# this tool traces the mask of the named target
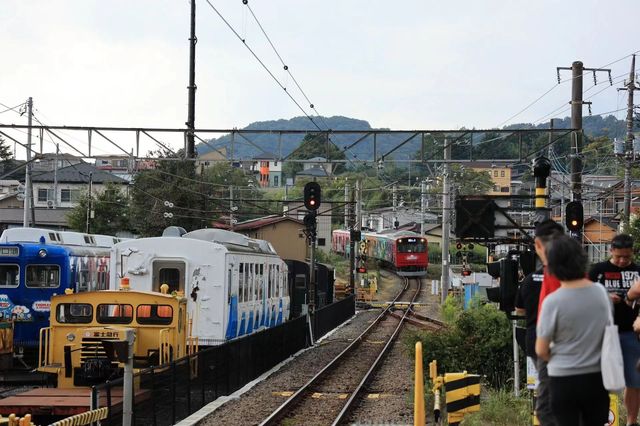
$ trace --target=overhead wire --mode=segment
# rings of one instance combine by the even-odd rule
[[[221,13],[211,2],[210,0],[206,0],[207,3],[222,20],[225,24],[250,52],[263,68],[298,108],[317,129],[321,132],[327,132],[331,130],[326,123],[306,94],[289,71],[289,74],[302,94],[309,103],[311,109],[315,111],[327,129],[323,130],[313,118],[288,91],[287,88],[274,74],[247,43],[245,38],[242,37]],[[288,72],[288,66],[283,62],[282,58],[259,22],[250,7],[249,9],[256,20],[263,33],[282,62]],[[332,141],[330,136],[327,133],[327,138],[330,143],[340,151],[343,151],[336,143]],[[353,165],[353,161],[346,156],[344,157]],[[242,2],[248,6],[248,0]]]

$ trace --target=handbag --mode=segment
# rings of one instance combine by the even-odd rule
[[[625,387],[624,368],[624,364],[618,331],[618,326],[613,324],[611,309],[609,307],[608,323],[605,327],[602,344],[601,357],[601,371],[603,383],[606,390],[611,391],[620,391]]]

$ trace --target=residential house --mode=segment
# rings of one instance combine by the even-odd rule
[[[282,168],[282,163],[275,154],[267,152],[263,153],[263,154],[253,157],[253,163],[251,167],[252,172],[258,175],[258,181],[261,187],[279,187],[284,186]]]
[[[216,162],[227,161],[227,151],[225,147],[220,147],[197,156],[195,163],[196,173],[200,174],[204,169],[207,169],[218,163]]]
[[[34,206],[45,208],[72,208],[76,206],[81,195],[89,190],[91,184],[92,193],[99,193],[103,191],[107,183],[113,183],[121,186],[124,191],[127,187],[128,181],[109,172],[97,169],[94,165],[86,163],[79,163],[49,172],[33,175],[32,180],[33,184]]]
[[[327,178],[332,176],[335,166],[333,163],[327,161],[327,159],[323,157],[314,157],[310,159],[304,160],[303,166],[303,170],[297,173],[296,174],[295,179],[300,178],[314,179],[321,178]]]
[[[259,239],[267,241],[271,243],[280,257],[284,259],[291,259],[304,261],[307,256],[307,242],[303,230],[304,226],[301,220],[286,216],[277,216],[273,215],[236,223],[233,227],[233,231],[246,235],[251,238]],[[218,227],[229,229],[228,225],[217,224]]]
[[[391,229],[395,228],[395,223],[397,220],[399,228],[403,228],[406,224],[416,222],[418,230],[416,232],[420,233],[421,210],[411,207],[405,207],[402,200],[394,211],[394,207],[386,207],[365,211],[362,216],[363,220],[362,226],[372,229],[376,232],[380,232],[387,229]],[[436,214],[430,213],[425,213],[424,218],[425,224],[431,224],[437,222],[438,218]]]
[[[0,180],[0,209],[5,208],[22,208],[23,202],[17,198],[19,198],[19,193],[25,189],[23,187],[18,180]]]
[[[318,211],[317,222],[317,248],[326,253],[330,252],[331,246],[332,221],[333,203],[324,201],[323,201]],[[302,202],[296,201],[284,202],[284,216],[294,218],[299,221],[303,220],[308,211]]]
[[[588,255],[589,261],[593,263],[603,261],[608,258],[612,238],[617,234],[618,222],[614,221],[611,217],[603,216],[599,217],[590,217],[585,220],[584,225],[583,237],[586,250]]]
[[[55,169],[59,169],[73,165],[80,164],[84,162],[82,158],[68,153],[45,153],[40,155],[38,159],[31,163],[31,167],[32,173],[37,174],[43,172],[54,171]]]
[[[488,195],[510,195],[512,190],[511,185],[512,170],[510,162],[486,161],[472,161],[474,162],[464,163],[464,167],[468,167],[477,172],[484,172],[488,173],[492,180],[493,186],[490,190],[485,193]]]
[[[97,169],[105,171],[115,175],[129,182],[131,182],[136,172],[142,170],[154,169],[156,166],[156,160],[144,160],[136,159],[132,156],[120,155],[107,155],[105,156],[99,156],[95,158],[95,165]]]

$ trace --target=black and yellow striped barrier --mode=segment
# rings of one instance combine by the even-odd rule
[[[108,414],[108,407],[103,407],[97,409],[75,415],[61,420],[51,424],[50,426],[81,426],[88,425],[97,421],[106,419]]]
[[[446,401],[448,424],[452,426],[457,425],[461,422],[465,414],[475,412],[480,410],[480,375],[468,374],[466,371],[461,373],[446,373],[444,376],[444,384],[446,395]]]

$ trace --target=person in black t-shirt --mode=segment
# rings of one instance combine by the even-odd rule
[[[593,282],[599,282],[604,285],[614,305],[614,322],[618,327],[624,362],[625,382],[624,402],[627,412],[627,425],[637,425],[638,415],[640,407],[640,373],[636,369],[636,364],[640,358],[640,344],[633,330],[633,323],[638,314],[638,307],[627,303],[628,292],[631,287],[640,277],[640,267],[633,262],[633,239],[628,235],[620,234],[613,238],[611,244],[611,258],[607,261],[598,263],[592,266],[589,277]]]
[[[516,315],[525,315],[526,331],[526,337],[525,341],[526,355],[532,358],[535,366],[537,358],[535,351],[536,329],[538,310],[539,295],[544,275],[544,270],[542,267],[526,276],[519,286],[515,301]]]

